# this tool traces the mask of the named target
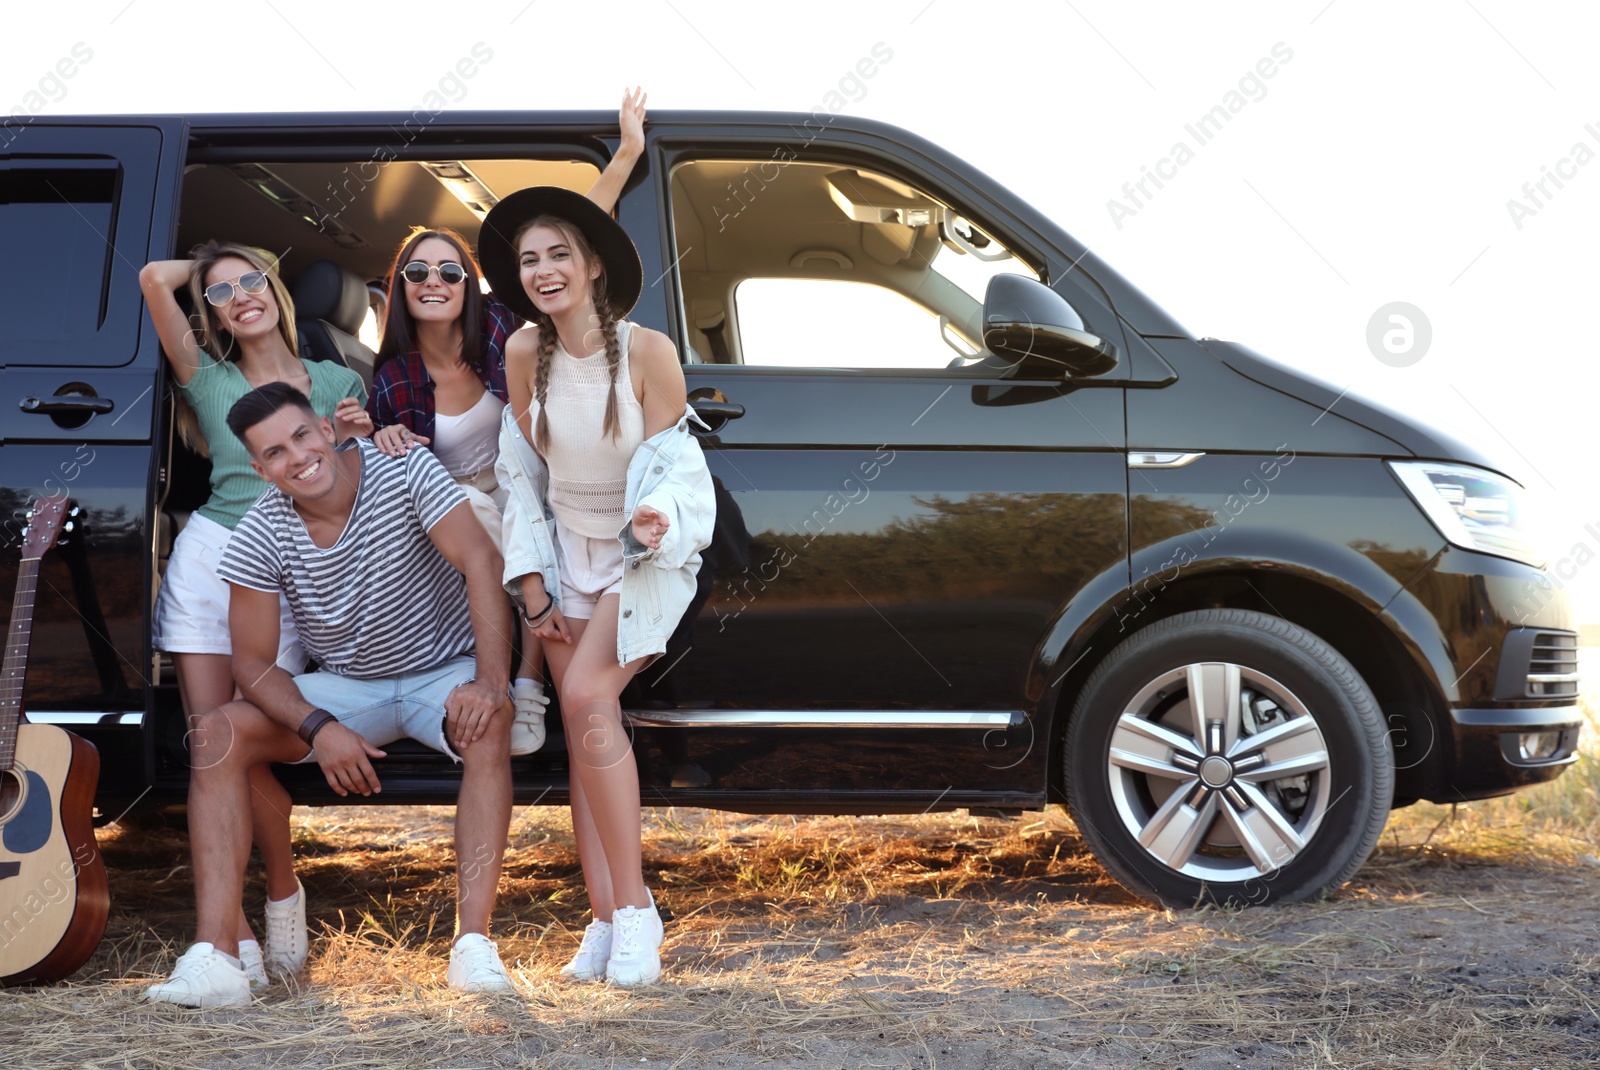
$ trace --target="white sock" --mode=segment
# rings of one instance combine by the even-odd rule
[[[291,905],[299,899],[301,893],[298,884],[297,889],[292,895],[281,900],[274,900],[269,897],[268,904],[275,907]]]
[[[533,678],[519,677],[514,679],[514,687],[532,687],[536,688],[542,692],[543,688],[542,682]]]
[[[243,970],[243,964],[237,956],[228,954],[219,950],[218,952],[229,964],[238,969]]]

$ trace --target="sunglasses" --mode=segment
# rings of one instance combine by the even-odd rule
[[[235,280],[219,282],[207,287],[204,292],[207,301],[212,306],[221,307],[231,302],[238,292],[255,296],[265,291],[268,286],[268,277],[264,271],[252,271],[243,274]]]
[[[420,285],[426,283],[431,273],[437,273],[441,282],[447,285],[460,284],[466,277],[466,271],[461,264],[449,260],[437,265],[430,265],[418,260],[407,263],[400,272],[405,280],[413,284]]]

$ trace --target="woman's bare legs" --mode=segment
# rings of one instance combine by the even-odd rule
[[[581,866],[593,917],[600,920],[610,921],[617,906],[608,860],[583,791],[581,778],[574,773],[570,787],[571,808],[575,837],[579,852]]]
[[[617,625],[620,597],[610,594],[600,599],[590,620],[567,619],[573,643],[545,643],[545,654],[560,695],[572,777],[571,793],[574,830],[594,916],[607,921],[619,906],[647,907],[650,901],[643,881],[641,863],[642,830],[637,769],[629,737],[622,722],[619,696],[644,659],[620,667],[616,660]]]
[[[280,900],[293,895],[298,885],[294,874],[289,823],[291,800],[286,790],[266,766],[259,766],[251,772],[252,832],[266,871],[268,898]],[[233,700],[236,692],[229,655],[178,653],[172,655],[188,727],[186,742],[195,738],[194,729],[199,717]],[[246,917],[241,910],[237,935],[240,940],[255,938]],[[204,764],[221,760],[222,755],[208,756],[197,750],[189,755],[191,764]]]

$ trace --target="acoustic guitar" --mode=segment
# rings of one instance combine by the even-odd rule
[[[25,533],[0,682],[0,985],[52,982],[72,974],[95,952],[104,934],[110,909],[106,871],[94,836],[91,812],[100,769],[97,751],[90,743],[56,726],[22,723],[22,695],[40,561],[65,527],[69,532],[76,522],[65,495],[35,500]]]

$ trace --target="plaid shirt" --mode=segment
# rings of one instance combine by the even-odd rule
[[[434,382],[427,371],[419,351],[415,350],[389,360],[376,372],[367,404],[375,430],[397,423],[406,425],[413,433],[432,438],[435,430]],[[502,401],[509,401],[505,361],[505,344],[510,335],[521,326],[521,319],[494,296],[487,295],[485,307],[486,346],[481,380],[486,389]]]

